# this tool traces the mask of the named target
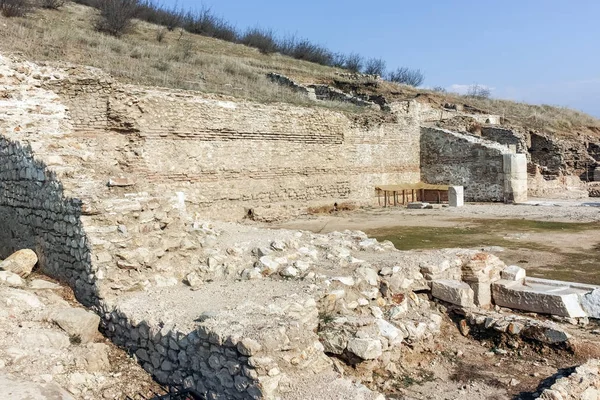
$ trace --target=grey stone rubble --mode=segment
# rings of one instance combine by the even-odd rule
[[[343,91],[327,85],[315,85],[313,84],[304,86],[297,83],[291,79],[283,75],[274,73],[268,73],[267,76],[271,81],[280,85],[288,87],[295,91],[304,95],[311,100],[330,101],[335,101],[355,104],[356,106],[368,107],[379,110],[381,106],[374,102],[346,93]],[[389,111],[389,107],[384,108]]]
[[[283,86],[287,86],[293,90],[304,95],[308,98],[312,100],[317,100],[314,88],[310,88],[299,84],[287,77],[283,75],[275,73],[268,73],[266,77],[273,82]]]
[[[565,329],[553,322],[547,321],[541,321],[537,319],[520,315],[509,314],[505,313],[456,310],[456,312],[464,314],[465,320],[471,328],[483,331],[487,330],[527,339],[546,344],[553,345],[567,342],[572,336]]]

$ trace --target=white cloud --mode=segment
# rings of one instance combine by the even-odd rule
[[[468,93],[470,88],[476,85],[474,84],[453,84],[446,89],[450,92],[457,93],[463,95],[467,94]],[[475,84],[480,87],[479,88],[483,89],[487,89],[491,92],[495,91],[495,87],[491,87],[486,85],[480,84]]]

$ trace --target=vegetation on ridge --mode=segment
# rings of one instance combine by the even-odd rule
[[[301,83],[309,83],[335,85],[344,90],[384,96],[390,101],[410,99],[417,97],[435,107],[440,107],[447,103],[463,104],[475,111],[501,115],[505,122],[530,129],[560,132],[595,132],[600,136],[600,121],[586,114],[565,108],[546,105],[532,105],[482,96],[462,96],[441,90],[425,90],[386,81],[361,86],[340,67],[340,60],[332,67],[286,56],[279,53],[268,53],[243,45],[217,39],[217,32],[205,35],[192,34],[177,27],[180,22],[167,13],[161,17],[161,26],[138,20],[132,26],[130,32],[118,38],[98,32],[95,27],[100,14],[98,10],[67,1],[58,11],[50,7],[31,10],[27,17],[5,18],[0,15],[0,51],[19,53],[32,60],[66,62],[97,67],[126,83],[186,89],[228,95],[260,102],[284,102],[311,106],[315,103],[289,89],[270,82],[265,76],[269,71],[283,74]],[[378,73],[385,70],[385,60],[375,59],[364,62],[365,72]],[[322,102],[318,105],[349,111],[364,110],[348,103]],[[245,41],[257,40],[256,29],[245,32]],[[0,6],[10,4],[27,4],[25,0],[0,0]],[[202,29],[209,31],[223,25],[207,23]],[[43,3],[56,1],[60,8],[60,0],[36,0]],[[212,14],[208,13],[204,19],[211,22]]]

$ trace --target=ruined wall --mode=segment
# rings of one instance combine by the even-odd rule
[[[49,172],[43,163],[34,159],[31,149],[20,144],[0,137],[0,227],[0,258],[5,258],[15,251],[24,248],[34,249],[39,259],[39,267],[43,272],[64,282],[75,289],[81,302],[87,305],[94,304],[96,290],[95,286],[96,278],[93,273],[87,239],[80,220],[81,204],[79,200],[64,197],[62,185],[56,180],[55,174]]]
[[[111,135],[127,136],[131,144],[129,157],[122,163],[123,176],[135,183],[134,188],[172,195],[181,191],[190,206],[212,217],[238,219],[250,208],[271,207],[304,208],[308,205],[331,205],[335,202],[351,201],[365,204],[373,202],[375,185],[419,181],[419,146],[418,109],[407,102],[396,106],[397,121],[372,123],[356,121],[342,113],[318,107],[311,108],[280,104],[265,105],[188,92],[126,87],[114,91],[105,104],[103,91],[96,100],[87,102],[90,90],[72,85],[60,92],[74,115],[92,115],[91,121],[74,118],[74,128],[84,132],[98,122],[98,116],[106,115],[106,122],[99,125],[108,127],[111,131],[103,133],[108,141]],[[79,81],[84,87],[88,81]]]
[[[481,131],[481,137],[502,144],[515,147],[517,153],[526,153],[531,144],[531,140],[530,135],[506,128],[493,126],[482,126]]]
[[[421,179],[425,182],[435,184],[460,185],[465,187],[465,200],[470,201],[505,201],[505,193],[504,154],[511,154],[506,146],[480,139],[473,136],[461,134],[437,128],[423,127],[421,131]]]

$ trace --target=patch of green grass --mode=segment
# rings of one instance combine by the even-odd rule
[[[506,233],[566,231],[575,232],[600,228],[600,223],[570,223],[508,219],[497,219],[495,220],[471,220],[466,222],[470,226],[452,227],[421,227],[407,226],[366,232],[371,236],[381,240],[390,240],[398,250],[431,249],[462,247],[475,247],[498,246],[509,248],[531,248],[531,249],[552,251],[553,248],[530,242],[520,240],[516,241],[504,238]]]

